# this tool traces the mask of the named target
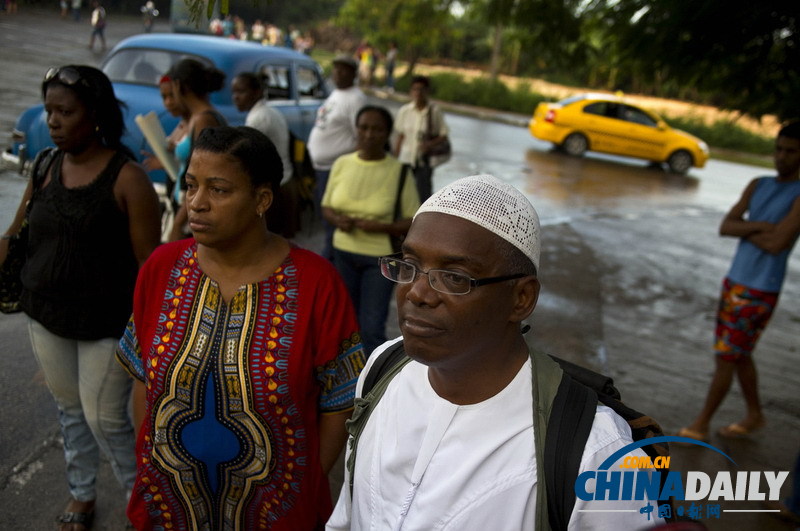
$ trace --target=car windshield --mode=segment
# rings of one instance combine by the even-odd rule
[[[112,82],[129,83],[152,86],[157,86],[159,80],[174,64],[187,57],[193,58],[207,65],[212,65],[206,58],[188,54],[163,50],[129,48],[118,51],[106,61],[102,69]]]
[[[558,102],[561,106],[566,106],[575,102],[580,101],[585,99],[587,97],[584,95],[578,95],[570,97],[569,97]]]

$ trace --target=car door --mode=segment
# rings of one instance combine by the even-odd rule
[[[295,134],[304,141],[307,141],[308,137],[316,119],[316,114],[318,109],[327,97],[328,93],[322,73],[321,68],[314,62],[299,62],[295,64],[295,73],[297,96],[297,103],[302,127],[301,134]]]
[[[664,140],[664,133],[659,129],[657,120],[647,112],[634,106],[626,104],[619,104],[619,111],[620,122],[623,126],[621,148],[620,154],[651,160],[658,160],[663,149]]]
[[[603,101],[595,101],[587,104],[583,107],[580,119],[582,123],[581,127],[586,133],[588,137],[591,150],[614,153],[618,146],[619,142],[620,126],[617,116],[617,105],[615,102]]]
[[[258,69],[258,73],[264,81],[264,88],[269,104],[282,112],[292,133],[297,136],[303,131],[303,120],[298,108],[293,76],[293,66],[291,62],[271,62],[265,63]]]

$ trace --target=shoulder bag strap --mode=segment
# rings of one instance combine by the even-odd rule
[[[34,160],[31,173],[32,189],[32,195],[27,204],[26,211],[30,211],[34,196],[45,180],[53,161],[58,153],[57,149],[52,147],[48,147],[39,152]]]
[[[397,221],[400,217],[401,213],[401,205],[402,193],[405,183],[407,172],[409,167],[404,163],[401,168],[397,195],[395,200],[393,216],[393,221]]]

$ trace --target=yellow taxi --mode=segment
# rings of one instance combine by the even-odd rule
[[[603,94],[580,94],[555,103],[539,103],[529,123],[530,132],[536,138],[551,142],[571,155],[581,156],[588,150],[643,159],[658,163],[666,163],[672,173],[685,174],[693,166],[701,169],[709,158],[709,151],[706,143],[690,134],[670,127],[656,114],[631,104],[620,97]]]

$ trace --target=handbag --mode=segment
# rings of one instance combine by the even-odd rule
[[[430,149],[425,156],[429,167],[434,168],[439,166],[450,160],[452,153],[452,148],[448,137],[445,140],[437,144]],[[439,136],[438,134],[433,134],[432,113],[433,115],[433,105],[430,105],[428,113],[427,126],[427,132],[425,136],[425,140],[430,140]]]
[[[401,220],[401,199],[407,173],[409,166],[403,164],[399,180],[398,192],[395,201],[393,217],[393,221]],[[402,243],[406,235],[397,235],[389,234],[393,253],[400,253],[402,244]]]
[[[32,206],[33,196],[44,178],[55,154],[56,150],[52,148],[47,148],[39,153],[34,161],[31,179],[33,193],[26,206],[25,214],[20,231],[9,238],[8,251],[6,258],[0,267],[0,312],[8,314],[22,311],[19,305],[23,288],[21,280],[21,272],[25,264],[27,254],[29,227],[29,217]]]

